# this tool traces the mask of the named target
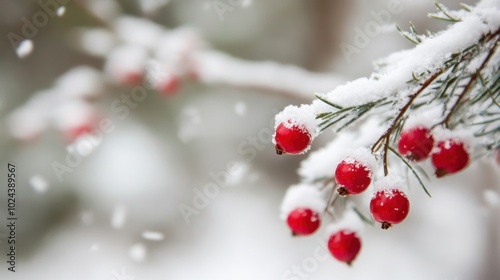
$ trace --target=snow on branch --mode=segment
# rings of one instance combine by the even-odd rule
[[[478,9],[463,15],[462,19],[447,30],[426,39],[412,49],[394,53],[388,57],[377,62],[381,66],[378,72],[369,78],[361,78],[338,87],[334,90],[322,96],[326,101],[345,107],[357,106],[390,97],[401,99],[407,98],[413,85],[407,82],[413,80],[413,75],[418,74],[428,75],[439,70],[452,53],[460,53],[466,48],[475,44],[481,39],[484,34],[496,33],[500,25],[500,17],[497,10]]]
[[[315,118],[317,133],[332,129],[340,133],[325,147],[312,153],[301,165],[299,172],[303,184],[328,185],[333,182],[333,190],[337,188],[335,171],[341,161],[345,159],[345,152],[362,147],[369,148],[374,157],[382,163],[378,172],[374,172],[374,177],[385,177],[404,172],[415,176],[425,192],[430,196],[421,177],[430,178],[418,162],[431,157],[437,178],[464,170],[473,160],[493,153],[500,148],[500,52],[498,48],[500,40],[500,6],[498,1],[483,0],[474,7],[464,5],[461,11],[450,11],[440,4],[436,4],[439,12],[430,16],[451,23],[446,30],[434,34],[418,35],[410,22],[410,31],[401,31],[402,35],[417,45],[414,48],[394,53],[376,62],[375,72],[369,77],[354,80],[323,94],[316,94],[317,99],[310,104],[294,107],[295,119],[283,120],[281,112],[275,117],[276,127],[285,122],[293,123],[300,128],[302,120]],[[277,154],[284,154],[283,147],[276,147]],[[276,132],[275,137],[289,137]],[[408,143],[402,144],[403,134]],[[310,142],[315,138],[310,133]],[[326,210],[334,206],[329,203]],[[409,144],[415,147],[402,146]],[[304,152],[310,148],[305,146]]]
[[[117,64],[118,68],[129,67],[131,63],[125,66],[123,61],[129,61],[131,56],[136,57],[141,57],[142,61],[136,61],[134,70],[139,71],[150,61],[161,64],[160,68],[167,70],[178,76],[190,75],[209,85],[222,85],[234,87],[251,88],[268,93],[281,94],[303,101],[308,101],[314,98],[313,92],[325,91],[343,83],[346,80],[333,73],[314,73],[292,65],[286,65],[269,61],[256,62],[239,59],[207,47],[208,43],[203,40],[196,30],[182,26],[174,29],[167,29],[157,24],[147,20],[128,16],[121,16],[113,22],[106,25],[109,29],[87,29],[80,30],[79,37],[83,50],[92,55],[104,56],[109,64]],[[115,54],[120,50],[133,48],[137,49],[120,55]],[[107,44],[94,44],[97,38]],[[150,57],[144,57],[143,53],[152,53]],[[114,49],[109,45],[114,44]]]
[[[34,94],[33,98],[10,114],[9,121],[12,136],[21,140],[36,139],[43,131],[52,126],[63,129],[55,120],[69,118],[58,113],[72,113],[64,108],[85,108],[80,118],[71,124],[72,130],[83,131],[88,130],[90,115],[97,115],[96,110],[89,110],[93,105],[92,101],[115,87],[142,87],[149,90],[153,89],[163,95],[171,95],[177,92],[182,82],[197,81],[212,86],[220,85],[241,88],[249,88],[270,94],[283,95],[303,102],[313,100],[315,91],[325,91],[345,81],[334,74],[313,73],[292,65],[285,65],[273,62],[255,62],[238,59],[207,47],[208,45],[194,29],[182,26],[174,29],[168,29],[146,19],[121,15],[120,8],[115,0],[106,4],[93,0],[86,2],[77,2],[82,9],[86,9],[96,20],[101,27],[78,29],[75,33],[78,48],[90,55],[104,58],[104,66],[100,71],[86,66],[77,66],[63,74],[56,82],[54,86],[39,93]],[[45,104],[51,104],[52,110],[46,110]]]
[[[199,79],[203,82],[209,84],[221,84],[238,87],[251,88],[255,88],[264,91],[271,91],[286,94],[292,97],[304,100],[308,100],[314,97],[314,92],[325,91],[342,83],[344,80],[333,74],[322,74],[310,72],[298,67],[290,65],[284,65],[273,62],[260,62],[244,61],[216,51],[200,51],[196,57],[196,61]]]
[[[468,80],[474,82],[482,75],[476,74],[476,70],[484,70],[488,81],[494,84],[498,69],[499,55],[495,53],[500,33],[500,13],[497,8],[487,6],[487,1],[483,2],[469,11],[453,14],[462,15],[460,19],[446,30],[436,34],[432,34],[421,41],[413,49],[397,52],[377,62],[377,71],[367,78],[360,78],[337,87],[333,90],[324,94],[317,94],[317,99],[310,104],[300,107],[304,114],[315,114],[318,128],[322,131],[332,127],[339,131],[353,125],[369,116],[383,115],[394,121],[388,128],[388,133],[383,134],[382,138],[388,138],[407,116],[409,111],[418,110],[423,104],[415,108],[416,101],[429,102],[446,97],[446,105],[459,102],[461,98],[448,91],[464,87]],[[379,144],[383,139],[379,139],[372,148],[374,152],[378,150]],[[448,125],[449,115],[442,120]],[[449,111],[449,107],[444,106],[443,111]],[[476,82],[474,90],[479,90]],[[473,68],[473,73],[467,73]],[[430,105],[422,109],[433,107]],[[469,91],[471,85],[465,91]],[[441,94],[436,97],[437,92]]]

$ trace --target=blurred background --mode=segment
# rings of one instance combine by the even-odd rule
[[[292,95],[261,88],[209,82],[189,77],[189,70],[184,70],[176,88],[164,94],[149,90],[147,96],[125,115],[114,110],[113,104],[134,88],[112,75],[109,27],[111,21],[122,16],[130,16],[149,20],[168,30],[192,30],[204,47],[247,61],[269,61],[297,66],[333,80],[349,80],[371,74],[373,60],[413,45],[397,33],[394,23],[406,28],[410,19],[420,32],[441,30],[447,26],[443,22],[427,18],[427,13],[435,11],[434,1],[361,1],[314,0],[310,1],[149,0],[93,1],[7,1],[0,3],[0,70],[0,155],[2,180],[6,182],[7,162],[14,162],[17,168],[17,273],[6,270],[7,227],[0,227],[0,279],[134,279],[138,280],[169,279],[253,279],[434,279],[438,280],[497,279],[500,275],[500,209],[499,205],[500,167],[492,158],[482,159],[458,175],[428,183],[434,198],[430,199],[416,186],[411,194],[412,210],[406,222],[387,232],[368,227],[363,234],[363,249],[351,268],[334,260],[325,248],[326,238],[321,231],[311,238],[293,238],[278,214],[281,200],[287,187],[298,182],[297,168],[306,155],[277,157],[271,142],[274,115],[287,105],[311,102],[313,95]],[[86,127],[76,126],[88,110],[111,120],[113,128],[99,143],[68,162],[68,156],[75,152],[70,146]],[[21,36],[27,21],[44,20],[40,13],[46,13],[47,22],[39,27],[28,43],[12,42],[11,32]],[[96,88],[100,94],[84,96],[86,106],[76,102],[61,109],[59,97]],[[391,4],[400,8],[373,34],[363,32],[382,10],[388,11]],[[59,86],[60,77],[69,70],[85,64],[81,77]],[[0,195],[0,221],[7,226],[7,191],[3,186]],[[313,150],[322,147],[334,135],[325,133],[314,143]],[[53,17],[45,11],[48,2],[59,4]],[[458,0],[442,2],[451,9],[459,9]],[[208,185],[215,191],[208,196],[200,194]],[[51,114],[51,123],[45,123],[42,116]],[[96,28],[109,31],[89,33]],[[359,32],[365,33],[365,41],[359,38]],[[142,32],[132,28],[129,35]],[[251,81],[253,73],[247,73],[246,79]]]

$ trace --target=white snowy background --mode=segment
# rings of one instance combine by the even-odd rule
[[[313,237],[294,239],[279,215],[280,204],[287,187],[298,182],[297,168],[306,155],[277,157],[270,139],[275,114],[289,104],[309,103],[313,96],[292,96],[269,90],[269,81],[258,72],[280,71],[271,64],[245,69],[218,69],[209,63],[215,57],[207,55],[204,60],[208,68],[204,83],[185,81],[177,95],[166,97],[151,93],[123,120],[112,116],[109,103],[130,88],[118,88],[94,101],[102,111],[112,117],[115,129],[60,182],[50,164],[65,161],[67,144],[56,129],[48,129],[35,141],[20,141],[13,136],[8,120],[14,110],[27,102],[35,92],[52,87],[58,77],[73,66],[88,65],[101,70],[103,59],[83,53],[76,29],[98,27],[100,23],[83,11],[74,0],[40,28],[29,44],[15,51],[7,40],[0,41],[0,166],[15,162],[18,170],[17,207],[17,273],[7,272],[5,232],[7,191],[3,182],[0,194],[0,279],[76,279],[116,280],[195,279],[241,280],[308,279],[426,279],[438,280],[495,279],[499,277],[500,241],[500,166],[491,158],[476,162],[462,173],[428,183],[433,198],[429,199],[415,182],[411,180],[411,211],[405,222],[388,231],[368,227],[362,234],[362,250],[351,268],[336,261],[327,253],[325,226]],[[247,1],[220,16],[213,8],[216,1],[192,0],[120,1],[121,13],[148,18],[168,28],[184,26],[196,29],[210,48],[241,59],[292,64],[308,70],[325,72],[318,81],[335,84],[340,80],[350,80],[371,74],[373,60],[411,46],[390,24],[347,60],[339,47],[342,42],[354,45],[355,32],[374,20],[372,13],[387,9],[388,1],[283,1]],[[225,172],[229,162],[239,163],[227,186],[186,223],[178,208],[180,204],[193,205],[194,190],[201,190],[215,179],[209,174]],[[445,27],[444,23],[426,18],[427,13],[435,11],[433,1],[401,0],[401,13],[391,14],[391,21],[405,27],[411,19],[419,31],[437,31]],[[3,1],[0,5],[0,34],[21,33],[23,16],[29,19],[42,8],[34,1]],[[233,81],[232,86],[217,82],[218,74],[210,71],[210,65]],[[246,83],[254,74],[268,88],[260,90]],[[331,135],[321,135],[313,144],[313,151],[325,145]],[[357,202],[367,214],[368,197],[361,197]],[[458,0],[442,2],[451,8],[458,8]],[[55,101],[46,103],[45,111],[55,110]],[[21,123],[35,125],[37,117]],[[102,39],[95,39],[94,45],[105,44]],[[6,182],[5,167],[0,178]],[[64,91],[73,91],[69,83]]]

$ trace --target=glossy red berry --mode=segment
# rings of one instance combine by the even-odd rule
[[[390,228],[393,224],[397,224],[402,222],[407,216],[409,212],[410,204],[408,199],[405,194],[401,191],[397,189],[390,189],[384,190],[377,191],[371,200],[370,205],[370,210],[373,217],[376,221],[382,223],[382,228],[386,229]]]
[[[430,130],[422,126],[418,126],[408,130],[403,130],[400,139],[398,143],[398,147],[400,154],[413,161],[420,161],[424,160],[429,157],[434,145],[434,140]]]
[[[343,160],[337,167],[335,173],[335,179],[339,187],[338,191],[340,195],[345,195],[358,194],[362,192],[367,189],[371,182],[371,177],[372,173],[370,169],[366,166],[357,161],[348,162]]]
[[[453,174],[458,172],[464,169],[468,165],[469,161],[469,155],[465,147],[463,142],[458,140],[450,139],[449,140],[441,141],[437,144],[437,147],[435,151],[432,155],[432,162],[436,170],[435,173],[438,178],[442,177],[448,174]]]
[[[288,216],[287,221],[288,225],[292,231],[293,235],[309,235],[315,232],[319,227],[321,222],[320,217],[318,213],[310,209],[306,208],[297,208],[291,212]]]
[[[276,128],[275,139],[276,144],[275,148],[278,155],[281,155],[286,153],[291,154],[298,154],[302,152],[308,148],[311,141],[311,136],[309,132],[305,128],[295,125],[288,127],[282,123]]]
[[[356,257],[361,249],[361,242],[359,237],[353,232],[346,230],[342,230],[337,232],[330,237],[328,241],[328,248],[333,257],[342,262],[346,262],[350,266],[352,262]]]

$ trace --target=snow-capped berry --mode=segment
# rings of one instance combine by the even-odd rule
[[[275,132],[272,141],[275,145],[276,151],[279,155],[286,153],[293,154],[298,154],[306,152],[310,148],[310,144],[317,135],[318,133],[317,121],[316,117],[317,115],[315,109],[310,105],[301,105],[300,107],[289,105],[281,112],[275,116]]]
[[[298,154],[306,150],[309,146],[311,142],[311,136],[309,132],[305,128],[295,125],[288,127],[282,123],[276,128],[275,138],[276,146],[275,144],[276,154],[281,155],[286,153],[291,154]]]
[[[382,223],[382,229],[386,229],[390,228],[393,224],[397,224],[402,222],[407,216],[409,212],[410,205],[409,201],[404,192],[398,189],[392,188],[387,189],[382,189],[377,191],[372,198],[370,204],[370,210],[373,217],[378,222]]]
[[[339,187],[338,191],[340,195],[358,194],[362,192],[367,189],[371,182],[371,177],[372,173],[369,167],[364,165],[357,161],[348,162],[344,160],[337,167],[335,173],[335,179]]]
[[[442,177],[448,174],[453,174],[458,172],[464,169],[468,165],[469,161],[469,154],[463,142],[459,140],[455,139],[447,139],[438,143],[436,148],[433,152],[432,157],[432,162],[436,170],[435,173],[438,178]]]
[[[360,238],[355,234],[357,233],[347,230],[341,230],[330,236],[328,243],[328,248],[333,257],[342,262],[346,262],[350,266],[352,262],[355,259],[359,252],[361,247],[361,243]]]
[[[112,80],[122,85],[131,86],[136,86],[142,84],[145,76],[145,63],[149,56],[148,50],[140,46],[128,44],[114,49],[107,55],[105,64],[104,65],[104,71]]]
[[[288,216],[287,221],[288,225],[292,231],[293,235],[309,235],[315,232],[319,227],[321,222],[320,217],[318,213],[310,209],[306,208],[297,208],[291,212]]]
[[[430,154],[432,150],[434,143],[434,139],[429,129],[425,127],[421,126],[417,126],[408,130],[403,130],[398,144],[398,148],[400,153],[407,158],[414,161],[421,161],[426,159]]]
[[[180,79],[176,76],[171,76],[166,79],[160,82],[158,86],[158,91],[161,93],[166,96],[175,94],[179,89],[180,87]]]
[[[326,202],[323,193],[317,185],[303,184],[297,184],[299,185],[294,185],[289,188],[284,196],[280,211],[280,215],[283,220],[286,220],[293,234],[309,234],[315,231],[319,227],[321,222],[319,213],[322,213],[326,207]]]

